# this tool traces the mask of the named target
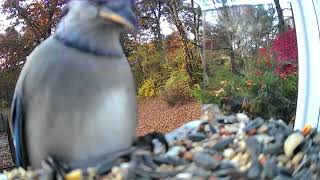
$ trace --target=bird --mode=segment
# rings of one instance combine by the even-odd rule
[[[13,137],[15,147],[16,165],[20,167],[41,168],[41,163],[47,156],[53,156],[66,162],[80,161],[107,153],[130,147],[136,136],[137,119],[136,94],[134,79],[130,66],[123,52],[119,38],[121,33],[128,30],[134,30],[138,28],[138,23],[133,10],[135,0],[71,0],[64,8],[61,18],[54,33],[35,48],[27,58],[17,81],[12,102]]]

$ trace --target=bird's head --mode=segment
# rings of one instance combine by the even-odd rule
[[[124,28],[128,30],[134,30],[138,25],[135,15],[133,11],[134,0],[71,0],[62,12],[62,16],[67,16],[65,17],[72,21],[77,21],[76,25],[77,24],[94,24],[99,26],[103,26]]]

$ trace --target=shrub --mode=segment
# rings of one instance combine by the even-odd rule
[[[191,97],[191,89],[189,85],[190,79],[187,73],[187,72],[181,70],[180,72],[179,70],[171,73],[170,78],[167,80],[162,93],[162,97],[168,104],[172,106],[179,105],[186,103],[186,102],[190,101]]]
[[[252,73],[247,73],[246,77],[251,79],[253,82],[252,86],[245,95],[246,99],[248,99],[250,104],[251,112],[252,116],[258,115],[266,118],[269,117],[281,118],[285,120],[289,120],[294,116],[295,112],[297,96],[297,75],[292,75],[288,78],[284,79],[280,77],[271,70],[263,72],[262,76],[256,76]]]
[[[297,73],[298,69],[298,49],[297,44],[296,33],[295,29],[291,28],[289,28],[286,32],[278,34],[275,39],[272,43],[271,47],[273,56],[277,62],[277,67],[275,68],[275,72],[282,78],[286,78],[286,77]]]
[[[291,62],[293,63],[297,63],[298,57],[298,51],[297,44],[296,33],[295,29],[291,28],[290,27],[287,31],[282,33],[278,34],[274,41],[272,43],[272,51],[274,55],[276,60],[281,63]]]
[[[187,93],[184,89],[176,87],[170,87],[172,88],[167,88],[162,94],[162,99],[164,100],[171,106],[181,105],[186,103],[190,101],[191,99],[191,98],[188,92]]]
[[[169,75],[167,68],[164,63],[165,59],[163,53],[157,51],[153,43],[143,43],[138,46],[135,50],[133,50],[128,58],[130,64],[134,75],[137,90],[142,92],[137,94],[144,96],[154,96],[160,91],[160,87],[164,85],[165,81]],[[148,95],[151,93],[153,95]],[[151,92],[154,90],[154,93]]]
[[[261,116],[267,118],[272,117],[281,118],[287,121],[293,117],[295,112],[297,96],[297,82],[298,78],[296,74],[292,74],[284,78],[275,73],[274,69],[277,65],[275,61],[269,61],[262,57],[257,56],[255,60],[246,60],[247,64],[246,71],[243,72],[245,76],[241,76],[231,73],[227,65],[221,66],[216,66],[214,73],[208,78],[208,82],[205,87],[205,89],[200,88],[200,85],[195,86],[192,90],[192,96],[204,103],[212,103],[219,104],[222,110],[230,112],[246,111],[251,116]]]
[[[147,79],[142,85],[139,89],[138,92],[139,97],[152,97],[156,96],[157,93],[156,92],[155,84],[153,79]]]
[[[195,98],[195,99],[203,104],[207,104],[214,103],[216,104],[219,103],[220,98],[216,96],[211,92],[207,90],[202,88],[199,84],[197,84],[192,88],[191,92],[191,96]]]

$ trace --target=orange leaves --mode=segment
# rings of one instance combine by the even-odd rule
[[[5,0],[2,4],[1,10],[13,23],[4,28],[6,28],[5,33],[0,35],[0,59],[5,59],[5,63],[1,65],[1,69],[0,80],[0,88],[3,92],[0,98],[10,102],[13,91],[21,69],[21,66],[33,49],[46,38],[51,35],[52,31],[59,19],[61,9],[67,0],[32,0],[28,1],[16,0]]]
[[[173,33],[167,38],[166,43],[166,53],[170,53],[168,54],[174,53],[174,52],[182,47],[182,41],[178,33],[176,32]]]
[[[139,126],[137,132],[138,135],[143,135],[153,131],[164,132],[169,132],[179,127],[183,124],[191,120],[196,119],[200,117],[200,104],[193,102],[188,103],[184,105],[174,107],[170,107],[165,101],[160,98],[156,97],[157,98],[152,98],[141,100],[139,100],[139,109],[138,113],[139,121]]]
[[[248,87],[252,87],[253,83],[253,81],[252,80],[249,80],[245,81],[245,82]]]
[[[6,12],[11,19],[16,19],[17,25],[21,25],[25,27],[23,30],[26,31],[30,30],[38,41],[46,38],[51,34],[51,30],[56,24],[58,22],[62,6],[68,1],[66,0],[37,0],[22,2],[11,0],[5,0],[3,7],[3,11]]]

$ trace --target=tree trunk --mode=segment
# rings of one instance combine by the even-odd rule
[[[138,61],[138,65],[143,78],[143,81],[146,80],[146,76],[144,70],[143,71],[143,66],[141,64],[141,58],[139,57],[140,58],[136,61]]]
[[[196,48],[200,56],[201,63],[204,64],[203,61],[203,51],[201,46],[200,37],[199,38],[200,32],[199,34],[200,20],[201,12],[198,8],[196,12],[196,9],[194,5],[194,0],[191,0],[191,9],[193,16],[193,22],[192,27],[194,35],[194,43],[196,46]]]
[[[278,28],[280,33],[284,32],[285,30],[285,25],[283,13],[282,8],[281,8],[279,0],[274,0],[275,6],[276,6],[276,10],[278,15],[278,21],[279,19]]]
[[[194,4],[194,0],[191,0],[191,10],[193,17],[192,31],[194,34],[194,40],[196,45],[198,45],[199,41],[198,34],[197,19],[197,14],[195,10]]]
[[[230,60],[231,70],[232,73],[236,74],[238,73],[237,66],[235,59],[235,55],[233,46],[232,44],[233,40],[233,36],[231,35],[230,34],[230,39],[229,48],[228,48]]]
[[[296,29],[295,24],[294,12],[293,11],[292,4],[290,1],[289,5],[290,3],[290,7],[292,18],[294,29]]]
[[[191,80],[191,84],[193,84],[195,83],[195,79],[193,75],[193,70],[192,61],[194,61],[193,53],[192,52],[188,47],[188,39],[185,28],[183,25],[182,21],[179,19],[177,6],[176,1],[177,0],[169,0],[167,1],[168,5],[167,6],[171,15],[173,21],[176,27],[183,42],[183,48],[185,56],[184,58],[185,62],[185,68]]]
[[[229,54],[230,58],[231,70],[234,74],[238,73],[237,68],[237,66],[235,60],[235,56],[233,48],[229,48]]]
[[[162,2],[160,1],[158,1],[157,4],[157,8],[156,12],[155,9],[153,12],[156,19],[156,28],[154,34],[156,38],[156,47],[157,51],[162,52],[163,50],[163,40],[161,32],[161,27],[160,23],[162,15],[162,11],[161,10],[162,6]]]
[[[163,3],[159,0],[158,1],[154,3],[156,3],[156,7],[154,11],[153,9],[153,15],[155,18],[155,25],[156,25],[155,29],[153,33],[155,37],[155,46],[158,53],[159,51],[160,57],[160,64],[164,64],[166,62],[165,59],[165,54],[164,50],[163,37],[161,33],[161,23],[162,11]]]

